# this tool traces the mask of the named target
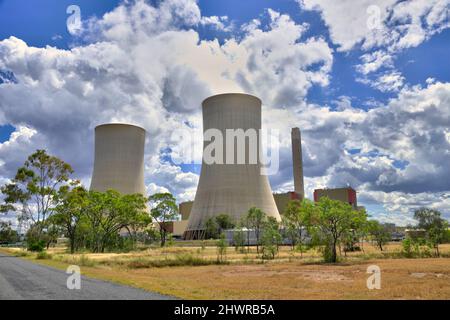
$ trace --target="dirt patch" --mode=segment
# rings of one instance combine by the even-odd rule
[[[353,280],[346,276],[343,273],[339,272],[323,270],[322,271],[310,270],[305,270],[300,272],[299,276],[306,279],[319,282],[328,281],[351,281]]]
[[[234,270],[229,270],[222,272],[222,275],[226,277],[281,277],[286,276],[298,278],[320,282],[327,281],[351,281],[351,279],[343,273],[345,272],[330,270],[317,270],[313,269],[307,270],[302,269],[296,270],[277,270],[268,266],[237,266],[232,269]]]

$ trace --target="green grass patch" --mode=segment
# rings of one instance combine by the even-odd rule
[[[189,254],[183,253],[185,254],[177,254],[174,258],[154,259],[142,257],[125,260],[120,260],[102,261],[102,264],[109,265],[117,265],[132,269],[149,268],[177,267],[184,266],[201,266],[212,265],[227,264],[227,262],[220,262],[216,260],[203,258],[196,255]]]
[[[46,251],[41,251],[43,252],[39,252],[36,256],[36,259],[41,260],[50,260],[52,259],[52,255],[47,253]]]

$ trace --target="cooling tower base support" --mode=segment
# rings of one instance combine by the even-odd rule
[[[184,232],[183,237],[184,240],[204,240],[206,237],[206,230],[190,230]]]

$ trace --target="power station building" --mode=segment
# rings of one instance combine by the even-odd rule
[[[146,132],[143,128],[137,126],[126,124],[106,124],[95,127],[95,153],[94,166],[90,189],[102,192],[113,189],[123,194],[134,194],[139,193],[145,196],[144,173],[144,155]]]
[[[305,198],[302,152],[301,132],[299,128],[292,128],[291,134],[292,150],[292,166],[294,181],[294,191],[284,193],[272,194],[268,178],[262,169],[261,148],[261,125],[262,119],[261,100],[255,96],[244,94],[229,93],[211,96],[202,102],[204,140],[202,164],[199,182],[194,201],[179,203],[179,210],[182,220],[167,223],[167,230],[175,236],[188,240],[203,239],[205,235],[205,224],[207,220],[221,214],[227,214],[236,222],[246,215],[251,207],[257,207],[271,217],[281,220],[280,214],[284,213],[287,204],[293,200],[301,200]],[[146,195],[144,180],[144,155],[146,132],[143,128],[128,124],[104,124],[95,127],[95,157],[90,189],[102,192],[113,189],[123,194],[138,194]],[[356,192],[352,187],[331,189],[314,189],[314,202],[324,197],[349,203],[356,211],[364,207],[358,207]],[[220,138],[210,133],[219,134]],[[255,138],[252,141],[252,132]],[[233,134],[229,135],[230,130]]]
[[[345,202],[351,205],[354,210],[358,209],[356,192],[353,188],[349,187],[344,188],[326,189],[314,189],[314,201],[317,202],[323,197],[327,197],[330,199]]]
[[[267,175],[262,174],[260,154],[260,145],[261,141],[260,132],[262,119],[261,112],[261,100],[257,97],[245,94],[238,94],[231,93],[212,96],[203,101],[202,106],[203,117],[204,143],[202,165],[198,187],[189,218],[187,229],[184,235],[184,239],[202,239],[205,235],[205,224],[207,220],[220,214],[227,214],[237,222],[245,215],[251,207],[257,207],[271,217],[281,220],[271,189]],[[214,155],[221,154],[222,158],[217,161],[210,162],[206,157],[209,155],[206,151],[210,149],[212,143],[217,143],[217,138],[207,142],[207,132],[215,132],[221,135],[223,143],[214,151]],[[227,135],[230,131],[256,133],[256,140],[253,141],[245,136],[243,146],[244,150],[240,150],[239,143],[235,144],[236,137]],[[243,152],[244,161],[239,161],[239,152]]]
[[[273,197],[277,208],[280,215],[282,215],[288,203],[293,200],[301,200],[299,194],[291,191],[292,192],[280,193],[273,193]],[[181,216],[182,221],[188,220],[191,213],[192,208],[194,201],[187,201],[179,204],[179,212]],[[181,236],[177,232],[176,236]]]

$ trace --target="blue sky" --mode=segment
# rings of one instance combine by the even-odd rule
[[[19,138],[0,150],[0,157],[17,160],[21,157],[12,154],[15,144],[26,143],[16,148],[22,151],[42,146],[63,154],[79,154],[74,165],[86,181],[90,180],[91,150],[80,154],[81,137],[72,142],[74,151],[58,149],[64,143],[58,139],[62,127],[81,131],[87,143],[91,143],[90,131],[97,121],[133,120],[160,137],[147,146],[161,151],[157,161],[149,155],[149,173],[145,180],[150,190],[168,189],[183,199],[193,198],[200,165],[176,165],[166,157],[164,121],[194,124],[189,127],[198,128],[201,124],[201,115],[197,106],[202,97],[226,84],[234,83],[241,90],[262,96],[265,102],[268,117],[274,117],[273,125],[299,126],[304,129],[305,151],[305,172],[310,188],[351,184],[360,191],[360,200],[383,219],[391,213],[401,222],[401,212],[410,214],[412,208],[422,205],[435,205],[440,209],[448,204],[448,184],[430,181],[433,175],[449,172],[437,162],[446,160],[448,120],[432,118],[432,114],[440,111],[444,116],[448,105],[445,94],[450,80],[450,32],[448,17],[437,14],[449,9],[448,0],[419,1],[414,11],[404,2],[394,0],[361,2],[345,8],[323,0],[214,0],[158,1],[132,1],[121,14],[117,9],[122,1],[101,1],[41,0],[32,4],[25,0],[0,0],[0,54],[3,46],[9,56],[0,57],[0,72],[12,71],[20,83],[14,87],[0,76],[0,127],[0,143],[7,142],[15,130]],[[91,66],[98,71],[98,56],[105,58],[101,43],[117,47],[131,57],[111,56],[112,61],[119,61],[123,65],[107,66],[112,78],[101,78],[105,86],[96,84],[97,73],[88,73],[94,79],[88,83],[85,69],[77,66]],[[174,71],[164,65],[165,43],[153,47],[161,33],[179,44],[168,51],[190,52],[187,57],[175,56],[180,70]],[[70,35],[66,25],[68,5],[79,5],[85,26],[82,35]],[[365,16],[368,3],[378,5],[383,14],[380,34],[366,29]],[[270,179],[275,191],[291,190],[292,184],[291,171],[283,167],[279,175]],[[153,132],[154,119],[147,119],[130,110],[129,104],[140,104],[144,95],[148,104],[136,109],[159,115],[158,104],[165,109]],[[149,26],[142,16],[147,9],[163,12],[173,19]],[[129,25],[146,35],[140,46],[128,41],[134,37],[123,33]],[[69,49],[69,67],[47,62]],[[136,67],[127,65],[145,57],[158,57],[161,68],[153,68],[154,60]],[[189,95],[178,105],[165,105],[175,100],[166,90]],[[207,46],[217,49],[212,43],[216,38],[225,55],[209,54],[203,49]],[[99,95],[88,99],[77,96],[78,85]],[[0,178],[6,179],[14,164],[1,159],[5,164],[0,170]],[[235,53],[242,62],[241,71],[231,64],[221,67]],[[130,81],[154,79],[154,92],[138,81],[130,90]],[[425,116],[412,109],[417,105],[426,105],[431,111]],[[283,148],[281,163],[289,167],[289,152]],[[268,56],[261,55],[257,46],[271,45]],[[188,30],[194,32],[205,44],[193,43]],[[196,55],[203,55],[210,69],[197,63]],[[415,169],[435,160],[428,172]],[[92,115],[84,116],[84,103],[92,107]],[[141,17],[131,17],[140,3]],[[29,50],[29,56],[14,56],[21,50]],[[162,84],[162,99],[153,97]],[[260,63],[257,71],[249,68],[250,62]],[[5,42],[11,36],[26,42]],[[102,17],[107,12],[115,12],[108,21]],[[41,53],[33,56],[31,47],[38,47]],[[97,17],[92,26],[87,26],[87,19]],[[56,47],[54,54],[43,48],[47,46]],[[424,187],[412,190],[409,186],[416,183]],[[279,78],[277,63],[286,77]],[[138,99],[129,91],[142,91]],[[191,73],[186,84],[183,72]],[[49,88],[61,85],[68,91]],[[54,118],[57,123],[49,124],[45,119]],[[134,21],[142,18],[144,23],[133,25]],[[236,42],[236,48],[226,47],[231,42]],[[245,48],[248,56],[243,55],[239,48]],[[19,51],[9,50],[14,46],[21,47]],[[424,144],[431,144],[433,149],[425,149]],[[250,24],[257,32],[247,31]],[[118,77],[129,78],[122,84]],[[22,94],[14,91],[22,85]],[[230,82],[223,79],[234,75]],[[131,67],[126,75],[121,71]],[[286,57],[286,50],[294,54]]]
[[[67,32],[66,21],[68,16],[65,12],[68,6],[74,4],[80,6],[83,18],[95,16],[100,17],[114,8],[121,2],[117,0],[105,1],[98,1],[86,0],[82,1],[64,0],[41,0],[38,5],[30,5],[29,0],[2,0],[0,4],[0,39],[16,36],[24,40],[31,46],[42,47],[48,45],[60,48],[69,48],[74,38]],[[309,29],[305,36],[324,36],[333,48],[338,47],[330,41],[328,30],[318,12],[313,12],[299,9],[298,3],[293,0],[200,0],[198,4],[204,16],[228,16],[230,20],[238,24],[243,24],[253,19],[264,18],[264,11],[270,8],[282,13],[289,14],[292,19],[298,23],[309,23]],[[446,30],[417,47],[406,50],[400,53],[395,61],[396,68],[404,74],[408,83],[412,85],[419,84],[424,84],[426,79],[431,77],[441,81],[450,81],[450,64],[446,62],[446,57],[450,56],[450,30]],[[354,68],[359,63],[360,49],[349,52],[335,54],[332,73],[333,85],[332,91],[318,87],[313,88],[309,94],[309,100],[319,103],[329,103],[343,95],[351,97],[361,102],[370,99],[385,101],[395,95],[391,93],[384,93],[355,81]],[[222,40],[227,38],[229,33],[198,27],[201,38],[208,39],[218,38]]]
[[[121,2],[117,0],[105,1],[98,1],[86,0],[82,1],[64,0],[41,0],[38,5],[30,5],[29,0],[2,0],[0,4],[0,39],[4,39],[10,36],[15,36],[24,40],[31,46],[43,47],[48,45],[68,49],[73,42],[73,38],[67,30],[66,21],[68,16],[65,12],[68,6],[74,4],[80,6],[83,18],[95,16],[100,17],[114,8]],[[309,27],[305,37],[312,36],[321,36],[326,38],[332,48],[338,48],[330,39],[328,30],[318,12],[300,10],[297,2],[293,0],[200,0],[198,4],[204,16],[228,16],[230,20],[239,25],[258,18],[264,18],[264,11],[270,8],[279,12],[287,14],[298,23],[308,23]],[[333,83],[332,90],[318,86],[313,87],[308,94],[308,100],[318,104],[328,104],[333,106],[333,102],[341,96],[347,96],[359,104],[360,108],[367,108],[364,102],[374,100],[380,102],[385,102],[396,95],[391,92],[381,92],[355,80],[355,68],[362,50],[355,50],[350,52],[335,52],[331,76]],[[395,67],[406,77],[406,81],[412,85],[425,84],[426,79],[431,77],[443,82],[450,81],[450,64],[446,62],[446,57],[450,57],[450,30],[446,30],[417,47],[406,50],[400,53],[395,60]],[[230,33],[199,27],[199,33],[202,38],[207,39],[217,38],[222,41],[228,37]],[[0,128],[0,142],[6,141],[13,129],[8,125]]]

